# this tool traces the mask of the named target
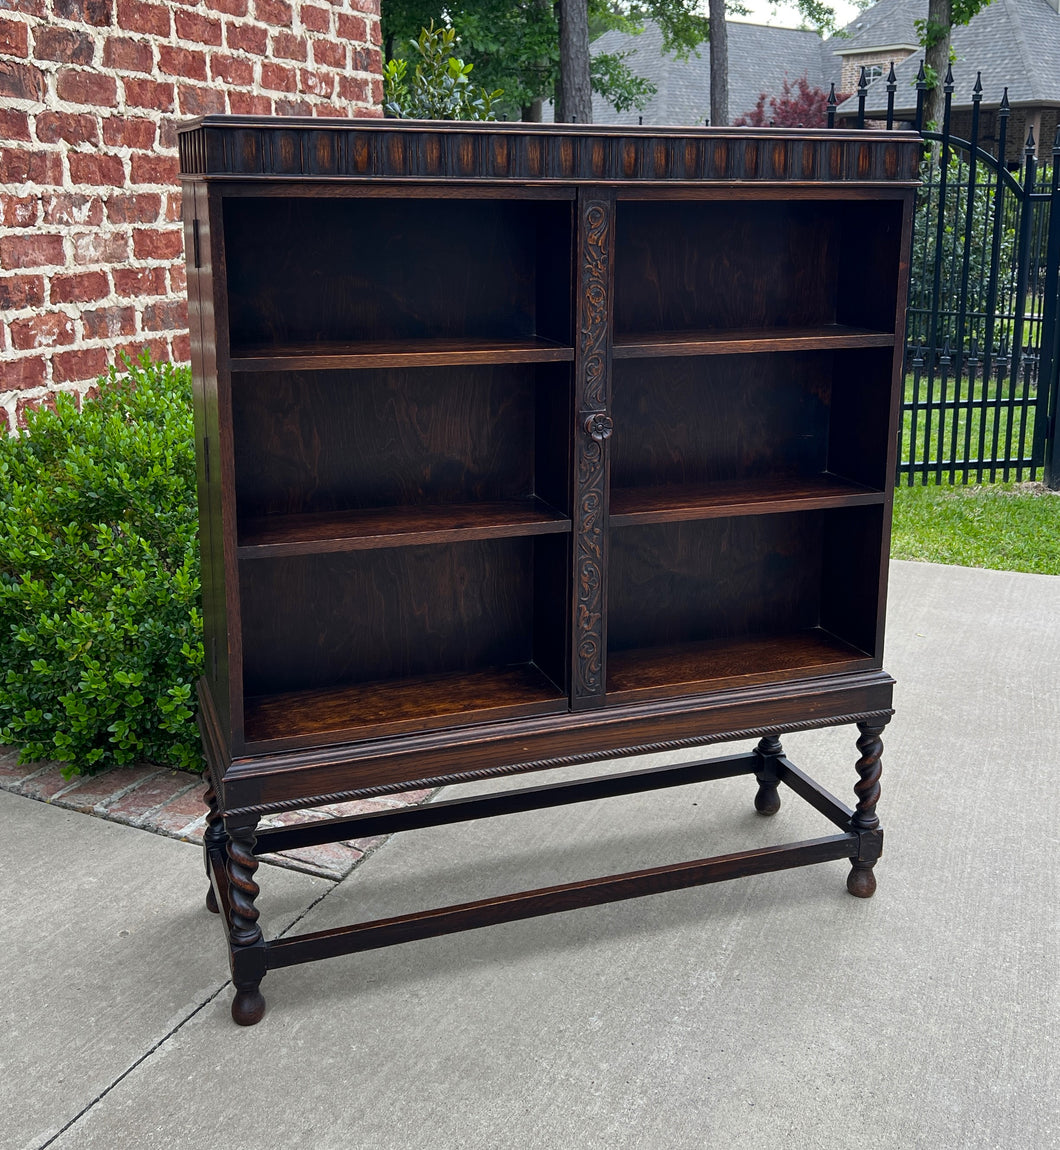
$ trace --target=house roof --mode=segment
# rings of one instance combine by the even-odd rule
[[[919,42],[914,21],[926,15],[927,0],[880,0],[875,5],[861,13],[837,34],[826,41],[826,49],[837,54],[844,54],[900,45],[916,46]]]
[[[880,0],[826,42],[814,32],[729,21],[729,108],[732,119],[751,112],[761,92],[779,96],[785,76],[793,82],[805,74],[811,84],[826,89],[840,78],[841,57],[880,48],[911,46],[918,41],[914,21],[927,15],[927,0]],[[1011,105],[1060,106],[1060,15],[1048,0],[992,0],[966,25],[953,28],[952,43],[956,55],[954,107],[969,107],[976,71],[982,71],[984,105],[997,105],[1007,85]],[[643,33],[636,36],[616,31],[606,33],[591,44],[592,53],[626,53],[631,70],[653,82],[658,90],[643,111],[617,112],[599,96],[593,96],[593,119],[597,124],[636,124],[640,114],[646,124],[701,124],[709,113],[709,51],[706,41],[685,61],[663,52],[661,29],[648,20]],[[916,104],[915,78],[924,54],[920,51],[895,64],[897,78],[896,113],[902,120],[912,118]],[[886,112],[887,94],[884,78],[869,86],[865,111],[875,119]],[[856,95],[840,106],[840,117],[857,113]]]
[[[953,28],[952,45],[957,60],[953,67],[955,79],[954,106],[969,106],[976,73],[982,72],[984,105],[997,105],[1007,85],[1011,105],[1060,105],[1060,15],[1047,0],[993,0],[966,25]],[[924,54],[921,50],[895,66],[897,81],[896,112],[913,114],[916,104],[915,79]],[[896,23],[899,7],[912,18],[926,13],[927,0],[885,0],[862,15],[865,17],[885,6]],[[885,80],[875,81],[867,91],[866,110],[869,114],[885,112],[887,100]],[[834,36],[828,43],[838,53],[855,41]],[[839,116],[856,113],[856,96],[839,107]],[[859,31],[857,43],[861,44],[871,28]]]
[[[596,124],[635,124],[642,114],[645,124],[701,124],[709,114],[710,69],[708,44],[704,42],[698,49],[699,54],[682,61],[662,51],[662,32],[652,21],[646,21],[643,33],[635,36],[617,31],[607,32],[591,44],[592,54],[628,52],[626,62],[635,73],[653,82],[658,90],[641,114],[636,108],[619,114],[601,96],[593,96],[593,119]],[[815,32],[728,22],[729,68],[729,111],[732,118],[751,112],[762,92],[779,96],[786,75],[792,82],[806,74],[811,83],[826,88],[832,80],[838,80],[840,63]]]

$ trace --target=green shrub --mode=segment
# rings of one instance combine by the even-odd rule
[[[120,379],[113,369],[80,413],[70,397],[57,396],[55,410],[42,409],[28,417],[28,433],[0,440],[0,740],[20,746],[23,760],[49,759],[64,762],[68,776],[141,760],[187,769],[202,769],[200,746],[194,720],[193,684],[203,665],[190,371],[144,359]]]
[[[418,39],[409,41],[409,47],[421,57],[410,74],[407,59],[393,59],[386,62],[383,72],[384,88],[384,109],[388,116],[399,118],[491,121],[497,119],[493,105],[503,94],[502,89],[490,92],[472,87],[469,76],[474,65],[466,64],[454,55],[457,38],[455,28],[435,27],[432,19],[429,28],[423,28]]]

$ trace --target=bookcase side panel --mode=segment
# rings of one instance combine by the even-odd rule
[[[217,660],[219,688],[223,686],[231,753],[236,756],[243,750],[242,635],[238,577],[233,436],[231,406],[230,340],[227,264],[223,228],[224,190],[214,183],[204,188],[204,211],[200,213],[200,251],[203,262],[202,285],[204,347],[208,349],[207,370],[207,408],[213,549],[211,578],[216,589],[216,608],[223,611],[223,633],[218,626]],[[202,232],[202,218],[207,226]]]
[[[221,453],[220,378],[218,348],[224,332],[218,321],[219,310],[223,317],[223,278],[216,275],[219,264],[213,242],[216,205],[212,203],[210,188],[203,180],[186,185],[184,200],[191,344],[200,541],[200,573],[203,607],[204,680],[216,725],[215,738],[223,742],[225,755],[233,754],[239,737],[233,738],[233,719],[238,727],[238,701],[233,707],[233,692],[239,689],[231,680],[230,640],[233,632],[229,582],[226,577]]]

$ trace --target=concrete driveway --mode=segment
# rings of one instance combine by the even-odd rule
[[[263,984],[270,1013],[253,1029],[231,1024],[225,953],[216,920],[202,908],[205,883],[197,847],[0,791],[3,1010],[0,1019],[0,1145],[23,1150],[105,1148],[478,1148],[846,1150],[866,1143],[880,1150],[1043,1150],[1060,1145],[1060,960],[1057,901],[1060,749],[1060,578],[895,562],[892,573],[887,668],[899,679],[895,718],[886,732],[881,816],[888,834],[876,898],[861,902],[844,893],[845,864],[832,863],[482,930],[270,973]],[[753,815],[753,780],[736,780],[398,836],[340,882],[263,864],[260,905],[268,935],[298,923],[298,932],[423,906],[825,833],[821,819],[791,796],[773,821]],[[784,740],[788,756],[848,801],[853,792],[854,730],[796,734]]]

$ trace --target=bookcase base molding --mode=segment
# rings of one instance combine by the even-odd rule
[[[877,815],[882,730],[891,712],[893,682],[883,669],[885,608],[913,202],[922,144],[916,133],[618,127],[206,116],[179,129],[195,411],[205,658],[198,703],[209,774],[206,867],[231,954],[237,1023],[254,1024],[265,1012],[260,983],[269,969],[496,923],[830,860],[850,860],[849,892],[870,897],[883,840]],[[267,942],[259,925],[257,867],[261,853],[534,811],[593,800],[747,775],[749,808],[774,816],[785,791],[810,804],[832,834],[515,893]],[[662,766],[358,816],[262,826],[264,817],[368,797],[750,739],[755,749],[678,766]],[[858,728],[854,807],[835,798],[785,757],[784,733],[847,724]]]
[[[577,751],[555,758],[455,769],[478,757],[439,747],[434,758],[444,773],[301,799],[280,799],[226,809],[219,796],[293,792],[278,779],[291,770],[309,772],[316,786],[335,764],[258,761],[242,786],[226,787],[220,764],[210,761],[204,858],[209,881],[206,908],[221,915],[235,988],[231,1017],[241,1025],[254,1025],[265,1015],[265,1000],[259,985],[269,970],[512,921],[833,860],[850,859],[847,890],[856,897],[870,898],[877,888],[873,868],[882,854],[883,834],[876,808],[880,793],[882,733],[893,712],[889,706],[854,713],[824,714],[782,725],[710,730],[723,714],[700,714],[701,733],[642,743]],[[379,836],[717,780],[750,775],[757,784],[752,803],[761,816],[775,816],[781,808],[780,786],[788,788],[838,829],[825,836],[524,891],[274,940],[265,939],[258,923],[258,856],[357,838]],[[413,789],[443,785],[757,737],[753,751],[673,765],[664,765],[431,803],[406,809],[259,828],[260,818],[271,813]],[[854,808],[846,805],[785,757],[781,739],[785,732],[851,724],[858,728]],[[890,695],[892,682],[878,674],[844,688],[824,682],[817,703],[833,709]],[[614,722],[578,732],[576,723],[569,733],[572,746],[633,733],[613,730]],[[526,730],[520,742],[528,754],[552,750],[549,737]],[[201,713],[206,747],[218,746],[207,699]],[[484,748],[503,731],[487,729],[478,733]],[[278,777],[261,786],[271,767]],[[764,701],[749,704],[760,714]],[[410,755],[428,748],[405,747]]]

